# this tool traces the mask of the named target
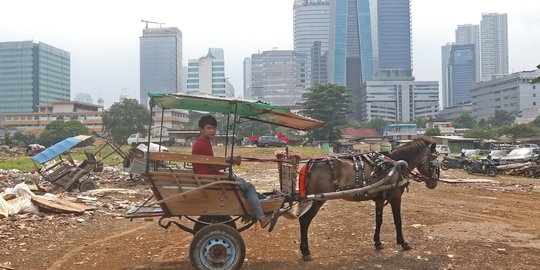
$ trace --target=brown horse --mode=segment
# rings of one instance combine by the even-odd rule
[[[401,197],[408,184],[413,169],[417,168],[420,174],[416,173],[416,181],[424,181],[427,187],[433,190],[437,185],[439,172],[434,142],[426,138],[419,138],[398,148],[389,154],[389,159],[396,161],[401,160],[406,161],[408,165],[405,169],[406,173],[388,174],[393,167],[392,162],[390,166],[379,157],[375,160],[367,155],[361,155],[361,161],[352,157],[345,158],[319,159],[314,162],[308,172],[309,179],[306,185],[306,194],[316,194],[340,191],[344,191],[364,186],[369,186],[375,183],[380,184],[384,181],[387,188],[389,184],[393,186],[389,189],[382,191],[377,191],[348,194],[340,198],[351,201],[362,201],[373,200],[376,205],[376,225],[374,240],[376,249],[385,248],[380,240],[380,230],[383,219],[383,210],[386,201],[391,204],[396,231],[397,242],[405,251],[413,248],[403,239],[401,216]],[[325,202],[323,195],[322,200],[315,201],[307,212],[299,218],[301,237],[300,247],[304,261],[312,260],[308,244],[308,229],[311,222]],[[387,165],[376,165],[383,163]]]

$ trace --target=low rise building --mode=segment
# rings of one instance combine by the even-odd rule
[[[540,83],[530,84],[534,78],[540,77],[540,71],[536,70],[534,71],[526,71],[518,72],[499,78],[475,84],[471,90],[472,104],[472,115],[476,120],[487,119],[495,114],[495,110],[505,110],[515,115],[520,118],[534,118],[539,115],[540,103]]]
[[[460,103],[454,106],[445,108],[439,111],[439,117],[443,119],[448,121],[452,121],[459,117],[461,113],[465,112],[466,113],[470,113],[472,116],[472,103],[473,102],[469,101],[468,102]]]
[[[426,125],[426,129],[434,128],[438,128],[440,131],[441,135],[453,135],[455,131],[455,129],[452,124],[451,122],[428,122]]]

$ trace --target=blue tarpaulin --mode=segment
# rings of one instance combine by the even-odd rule
[[[71,137],[63,140],[52,146],[46,149],[32,157],[32,160],[39,163],[44,163],[51,160],[72,148],[75,146],[91,137],[92,136],[88,136],[81,135],[79,136]]]

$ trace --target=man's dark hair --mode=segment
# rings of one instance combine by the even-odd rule
[[[206,115],[206,116],[201,117],[198,123],[199,129],[205,128],[203,127],[206,125],[210,125],[214,127],[217,127],[217,121],[214,117],[210,115]]]

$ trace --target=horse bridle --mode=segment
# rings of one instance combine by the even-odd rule
[[[437,154],[435,153],[429,153],[427,157],[425,159],[421,161],[417,167],[424,165],[426,163],[428,163],[428,167],[429,175],[427,176],[419,172],[410,172],[415,176],[414,178],[416,181],[421,182],[426,182],[431,181],[434,174],[436,173],[437,176],[436,180],[438,180],[440,176],[440,170],[439,163],[437,159]]]

